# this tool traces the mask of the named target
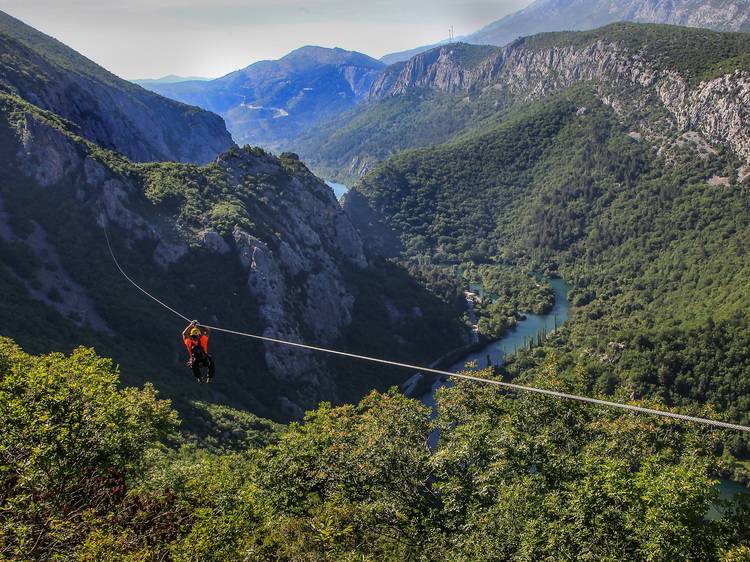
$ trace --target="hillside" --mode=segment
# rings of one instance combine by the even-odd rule
[[[451,323],[452,312],[397,267],[366,256],[358,236],[329,189],[291,153],[276,159],[259,149],[232,149],[207,166],[170,163],[136,164],[77,137],[60,118],[10,95],[0,94],[0,129],[2,152],[0,266],[4,303],[0,311],[0,329],[32,351],[65,350],[84,342],[112,355],[123,367],[123,376],[130,385],[149,380],[183,407],[191,400],[207,398],[185,371],[179,321],[134,290],[114,269],[100,226],[107,221],[119,259],[134,278],[176,307],[203,321],[280,338],[405,357],[433,360],[436,340],[448,350],[461,341],[457,325]],[[405,373],[368,367],[349,377],[349,365],[304,352],[216,334],[213,345],[220,372],[209,400],[249,409],[261,415],[289,419],[323,399],[335,401],[355,399],[375,386],[382,388],[401,381]]]
[[[103,147],[117,151],[135,161],[171,161],[207,163],[234,144],[220,117],[201,109],[172,101],[119,78],[56,40],[39,32],[5,13],[0,11],[0,50],[3,54],[0,64],[0,90],[17,95],[41,108],[52,111],[76,125],[81,136]]]
[[[657,396],[668,404],[705,403],[747,424],[750,395],[750,357],[745,346],[750,330],[750,301],[746,289],[749,270],[744,242],[750,234],[747,176],[738,175],[742,162],[729,152],[708,151],[687,143],[662,155],[633,133],[639,117],[620,115],[597,99],[590,87],[580,87],[516,108],[501,124],[436,147],[402,152],[377,166],[355,186],[379,217],[401,237],[404,259],[417,260],[430,255],[433,263],[449,267],[487,264],[502,273],[503,268],[560,275],[575,287],[570,299],[575,306],[574,318],[546,346],[528,353],[509,365],[506,375],[532,378],[550,357],[557,357],[570,377],[584,377],[587,392],[613,393],[623,397]],[[733,452],[743,458],[750,454],[746,441],[734,441]],[[507,313],[501,302],[487,311],[499,323]],[[367,225],[359,224],[365,238],[369,237]]]
[[[470,44],[503,46],[519,38],[546,32],[588,30],[618,22],[666,24],[709,29],[717,31],[750,31],[750,4],[745,0],[728,1],[724,0],[681,0],[666,2],[655,0],[536,0],[526,7],[489,24],[476,32],[460,37],[459,40]],[[384,56],[380,59],[388,65],[407,60],[439,45],[428,45]]]
[[[372,86],[368,103],[315,129],[299,139],[295,148],[316,171],[351,182],[375,163],[400,150],[444,142],[460,134],[495,124],[516,104],[545,97],[580,83],[594,83],[597,96],[620,114],[638,114],[642,120],[636,131],[664,150],[697,134],[699,141],[728,147],[743,159],[750,157],[750,138],[747,134],[749,119],[745,103],[750,84],[750,42],[746,34],[721,33],[670,26],[615,24],[594,31],[544,34],[519,40],[504,48],[458,44],[431,50],[403,63],[389,67]]]
[[[150,83],[144,86],[167,97],[207,109],[223,116],[236,142],[263,146],[275,149],[286,147],[286,142],[322,119],[336,115],[356,105],[365,97],[373,81],[385,65],[363,54],[337,48],[333,49],[308,46],[297,49],[279,60],[258,62],[220,78],[208,81],[188,81],[170,84]]]

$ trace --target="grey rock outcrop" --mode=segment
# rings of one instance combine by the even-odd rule
[[[657,105],[666,111],[670,123],[661,127],[660,135],[671,129],[673,136],[692,130],[699,133],[711,143],[727,146],[745,161],[750,160],[750,72],[738,70],[720,77],[694,84],[674,69],[664,68],[642,51],[634,51],[616,42],[601,39],[590,44],[537,48],[529,47],[524,40],[495,50],[480,63],[467,68],[461,68],[450,45],[414,57],[396,72],[387,72],[374,84],[370,94],[372,100],[399,95],[412,89],[429,88],[448,93],[464,92],[476,95],[492,92],[497,96],[499,109],[515,102],[537,99],[582,82],[591,83],[602,101],[620,113],[641,111],[645,107]]]
[[[277,196],[274,213],[254,217],[278,234],[278,239],[266,242],[240,228],[234,229],[233,238],[238,258],[248,273],[247,287],[258,303],[264,336],[298,342],[308,339],[318,345],[330,344],[340,339],[351,320],[355,298],[345,279],[342,262],[354,268],[367,267],[362,242],[356,230],[325,184],[311,176],[304,180],[294,175],[281,189],[282,197]],[[335,397],[335,389],[326,373],[326,366],[322,359],[303,349],[264,342],[266,366],[278,378],[299,387],[299,394],[287,398],[299,405],[311,405],[321,396]],[[280,163],[269,156],[242,156],[222,158],[221,166],[229,166],[233,169],[262,169],[268,174],[280,175]]]

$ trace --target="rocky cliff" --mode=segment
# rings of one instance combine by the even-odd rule
[[[420,302],[419,292],[401,295],[395,288],[371,285],[366,280],[382,274],[369,263],[360,238],[329,187],[310,173],[293,153],[274,157],[258,149],[231,149],[206,166],[165,163],[135,164],[76,136],[66,122],[11,95],[0,94],[0,132],[2,139],[0,195],[0,282],[5,294],[19,294],[16,303],[0,312],[0,326],[5,333],[34,346],[49,339],[51,347],[66,348],[66,333],[76,342],[93,343],[123,362],[128,382],[139,382],[146,376],[173,397],[184,396],[185,389],[174,391],[175,377],[186,376],[179,358],[180,321],[142,297],[114,270],[98,227],[107,223],[117,252],[130,273],[175,308],[210,323],[281,339],[342,347],[363,342],[350,334],[371,332],[372,345],[382,336],[392,354],[411,353],[416,349],[401,336],[426,327],[436,319],[411,312]],[[336,401],[351,397],[351,387],[342,392],[337,372],[327,356],[271,343],[217,335],[215,346],[221,374],[213,388],[214,399],[285,419],[295,418],[322,399]],[[403,311],[400,324],[378,332],[378,326],[387,324],[386,303]],[[360,381],[365,388],[381,385],[392,379],[370,371]],[[16,320],[21,314],[35,332],[25,333]],[[46,312],[29,313],[41,304]],[[156,368],[162,377],[150,374]]]
[[[709,142],[729,147],[744,160],[750,160],[750,70],[734,59],[750,53],[750,42],[745,36],[666,27],[619,24],[586,34],[552,34],[521,40],[503,48],[496,48],[471,65],[462,63],[468,45],[446,46],[419,55],[396,68],[392,67],[374,83],[370,93],[371,99],[378,100],[425,88],[445,93],[494,100],[494,107],[499,110],[511,104],[540,98],[581,83],[591,84],[603,101],[622,114],[632,117],[655,110],[663,111],[665,119],[643,121],[644,133],[663,143],[675,142],[686,132],[697,132]],[[669,52],[665,46],[672,33],[683,42],[679,52]]]
[[[207,163],[234,144],[221,118],[214,114],[167,99],[117,77],[56,40],[41,33],[4,13],[0,12],[0,89],[17,95],[39,107],[52,111],[75,124],[77,134],[102,146],[117,151],[135,161],[172,161]]]

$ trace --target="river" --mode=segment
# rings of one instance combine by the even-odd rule
[[[555,296],[555,303],[551,311],[544,315],[528,314],[525,320],[519,322],[517,326],[500,339],[490,343],[480,350],[466,355],[447,369],[451,372],[463,371],[467,362],[476,361],[478,367],[486,367],[488,354],[493,365],[502,364],[506,353],[512,354],[515,348],[523,348],[526,338],[536,338],[537,333],[543,329],[546,333],[553,332],[556,320],[558,327],[567,320],[570,306],[567,297],[570,286],[561,279],[550,280]],[[730,499],[736,495],[750,493],[747,487],[731,480],[722,478],[719,482],[718,489],[722,500]],[[420,397],[420,401],[424,404],[435,410],[435,393],[440,387],[452,385],[451,381],[438,379],[432,386],[429,392]],[[720,506],[714,505],[705,516],[710,519],[720,518],[722,514]],[[438,434],[436,429],[429,439],[430,447],[434,448],[437,444]],[[473,286],[469,288],[484,297],[480,287]]]
[[[554,291],[555,301],[549,313],[543,315],[527,314],[525,319],[500,339],[490,343],[478,351],[470,353],[446,369],[451,372],[463,371],[467,362],[475,361],[478,367],[486,367],[489,359],[493,365],[499,365],[503,363],[506,354],[513,354],[514,350],[525,345],[527,338],[535,338],[541,329],[547,334],[554,330],[555,324],[559,327],[567,320],[570,306],[567,296],[570,286],[562,279],[551,279],[550,283]],[[747,487],[727,479],[721,479],[719,486],[721,498],[726,499],[740,493],[749,493]],[[440,387],[452,385],[451,381],[437,379],[429,391],[420,397],[420,401],[435,410],[435,393]],[[338,201],[348,190],[348,186],[337,182],[325,181],[332,189]],[[485,299],[486,296],[481,286],[472,285],[468,288]],[[716,507],[712,507],[707,517],[716,518],[722,516]],[[431,436],[431,447],[435,446],[438,437],[436,433]],[[410,381],[413,386],[420,375],[414,375]]]
[[[527,338],[536,338],[539,331],[543,330],[548,333],[554,330],[555,318],[558,327],[567,320],[570,306],[567,297],[570,286],[564,281],[560,279],[551,279],[550,283],[554,291],[555,299],[554,305],[550,312],[543,315],[527,314],[525,320],[519,321],[517,326],[507,332],[505,336],[488,344],[478,351],[468,354],[452,365],[446,370],[453,372],[463,371],[467,362],[476,361],[478,367],[482,368],[487,366],[488,356],[493,365],[499,365],[503,363],[506,353],[512,354],[516,348],[522,348]],[[453,384],[448,380],[437,379],[428,393],[420,397],[420,401],[431,408],[435,407],[434,393],[442,386],[449,386]],[[476,286],[471,288],[477,290]]]
[[[331,181],[324,182],[332,189],[334,193],[337,200],[339,200],[343,194],[344,194],[348,191],[348,187],[345,185],[337,182]]]

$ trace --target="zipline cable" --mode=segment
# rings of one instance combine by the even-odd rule
[[[631,405],[562,392],[523,385],[424,367],[367,356],[293,342],[209,325],[200,324],[212,330],[274,343],[361,360],[408,369],[415,371],[495,385],[508,389],[521,392],[528,392],[607,407],[616,408],[637,413],[645,414],[669,418],[727,429],[741,431],[750,433],[750,426],[737,424],[638,406]],[[111,256],[118,270],[133,286],[166,309],[186,321],[191,322],[189,318],[169,306],[149,293],[128,276],[119,263],[112,249],[106,226],[104,230],[108,248]]]
[[[137,284],[134,280],[130,278],[120,265],[112,249],[108,233],[105,225],[103,228],[107,244],[109,251],[118,270],[130,283],[147,296],[162,306],[176,315],[189,322],[191,322],[191,320],[152,295]]]

